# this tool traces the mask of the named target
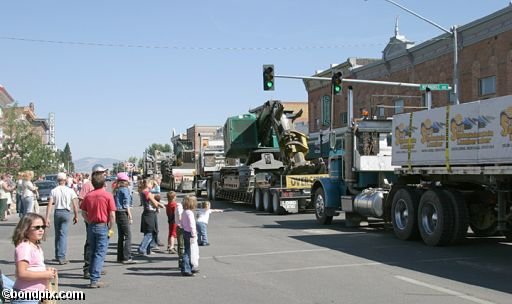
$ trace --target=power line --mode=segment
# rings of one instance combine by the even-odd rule
[[[328,45],[296,46],[274,47],[203,47],[181,46],[152,45],[136,44],[110,43],[85,42],[75,41],[51,40],[16,37],[0,36],[0,40],[6,40],[27,42],[34,43],[54,44],[80,46],[95,47],[127,48],[154,49],[165,49],[183,51],[278,51],[301,50],[324,49],[356,48],[382,46],[386,44],[382,43],[364,43],[344,44]],[[431,39],[430,41],[447,39],[445,37],[440,39]]]

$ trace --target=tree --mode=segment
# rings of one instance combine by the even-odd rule
[[[3,131],[3,135],[0,153],[0,170],[15,176],[17,172],[28,170],[33,170],[36,176],[49,173],[55,173],[58,169],[58,159],[55,152],[51,150],[49,146],[43,144],[40,137],[33,133],[29,122],[23,119],[17,118],[16,107],[12,107],[4,110],[1,125]]]
[[[171,152],[171,146],[168,144],[158,144],[154,143],[147,148],[147,153],[151,155],[154,155],[155,150],[157,150],[161,152]]]
[[[60,161],[64,166],[65,169],[69,172],[74,172],[74,164],[72,160],[72,155],[69,143],[66,143],[64,150],[60,152]]]

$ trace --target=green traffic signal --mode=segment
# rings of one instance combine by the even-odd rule
[[[274,90],[274,66],[272,65],[263,65],[263,87],[265,91]]]
[[[342,91],[342,73],[340,72],[336,72],[332,77],[332,86],[333,94],[337,95],[341,93]]]

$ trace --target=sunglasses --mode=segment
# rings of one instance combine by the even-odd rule
[[[44,230],[49,226],[43,225],[36,225],[38,226],[33,226],[31,227],[33,231],[34,230],[38,230],[42,229]]]

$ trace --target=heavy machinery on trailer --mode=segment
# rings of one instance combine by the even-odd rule
[[[212,176],[211,195],[213,199],[223,198],[229,200],[253,203],[256,209],[278,214],[291,213],[296,213],[305,208],[310,202],[310,186],[314,180],[325,175],[326,171],[325,165],[320,162],[314,164],[306,160],[305,156],[308,152],[307,139],[306,135],[294,129],[293,121],[302,115],[302,111],[294,113],[286,110],[281,102],[276,100],[271,100],[245,114],[228,118],[224,126],[224,152],[226,159],[226,165]]]
[[[145,152],[142,159],[143,163],[142,165],[143,169],[142,176],[144,178],[155,178],[162,175],[161,169],[162,165],[161,164],[174,156],[172,152],[162,152],[158,150],[155,150],[154,153]]]
[[[469,226],[476,235],[493,235],[499,231],[510,240],[512,231],[512,95],[496,98],[396,115],[391,120],[360,120],[345,129],[344,145],[330,160],[330,177],[317,180],[311,189],[317,221],[322,224],[330,224],[334,216],[344,212],[346,225],[355,226],[367,218],[380,218],[392,223],[394,233],[399,239],[408,240],[421,237],[426,245],[437,246],[455,243],[465,238]],[[349,93],[349,104],[353,95]]]
[[[192,141],[188,139],[185,134],[179,134],[172,137],[171,140],[173,151],[172,155],[173,156],[161,161],[161,173],[162,171],[161,187],[173,191],[185,192],[194,190],[193,182],[195,173],[195,155]]]
[[[223,139],[207,138],[205,139],[201,137],[201,145],[198,152],[198,159],[196,163],[196,174],[194,182],[195,188],[196,196],[201,196],[203,191],[206,191],[208,199],[212,199],[212,185],[213,175],[221,170],[225,166],[224,145]]]

